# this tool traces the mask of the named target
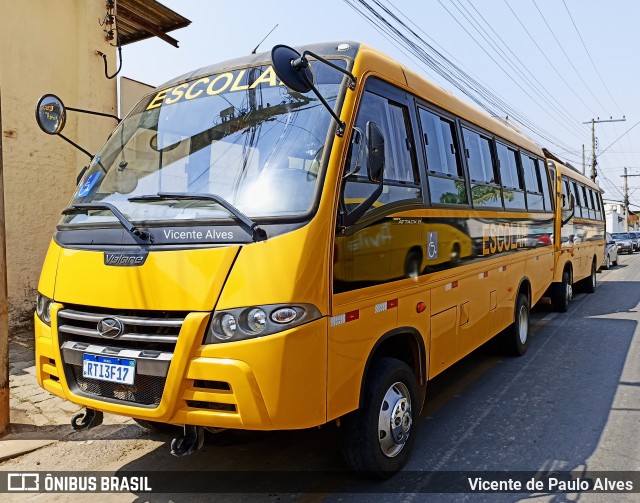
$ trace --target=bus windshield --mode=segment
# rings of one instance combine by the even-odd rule
[[[207,198],[179,199],[144,198],[160,193],[212,194],[223,199],[251,218],[298,217],[309,213],[320,190],[321,167],[325,146],[330,139],[331,115],[312,92],[303,94],[290,90],[281,84],[270,66],[257,66],[206,76],[155,92],[139,103],[115,131],[91,163],[70,203],[111,203],[130,221],[161,225],[162,221],[228,219],[233,217],[219,204]],[[314,65],[315,85],[331,106],[335,107],[343,75],[323,65]],[[111,211],[105,211],[63,215],[61,225],[112,223],[116,220]]]

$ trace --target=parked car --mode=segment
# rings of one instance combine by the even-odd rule
[[[619,253],[625,253],[632,254],[634,249],[631,236],[627,233],[612,233],[611,235],[616,244],[618,254]]]
[[[616,243],[613,238],[611,234],[606,233],[606,245],[603,263],[602,268],[608,270],[612,265],[617,266],[618,264],[618,251]]]
[[[630,231],[629,234],[631,236],[634,249],[634,251],[639,251],[640,249],[640,232]]]

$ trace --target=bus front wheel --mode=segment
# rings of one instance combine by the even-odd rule
[[[369,377],[365,387],[364,401],[361,408],[342,418],[340,432],[342,453],[345,460],[352,469],[383,479],[391,476],[402,468],[408,460],[416,435],[416,421],[420,407],[418,386],[414,373],[404,362],[393,358],[383,358],[368,372]]]
[[[568,269],[563,272],[562,278],[562,282],[554,284],[551,298],[553,310],[560,312],[566,312],[568,309],[570,301],[572,297],[572,283],[570,271]]]
[[[581,285],[582,289],[585,293],[595,293],[597,284],[597,278],[596,273],[597,269],[595,260],[593,260],[590,276],[581,281]]]

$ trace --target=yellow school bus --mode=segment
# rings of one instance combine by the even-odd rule
[[[529,310],[550,286],[554,271],[554,201],[543,150],[511,127],[474,108],[373,48],[352,41],[304,46],[297,51],[286,46],[194,71],[155,89],[119,124],[83,175],[53,237],[41,274],[35,320],[38,383],[47,390],[87,409],[73,420],[74,428],[92,427],[105,412],[129,416],[145,426],[184,425],[184,432],[172,442],[172,454],[187,455],[202,446],[203,428],[263,430],[307,428],[338,421],[345,460],[354,469],[387,476],[405,465],[415,439],[417,420],[425,395],[427,381],[497,334],[510,354],[523,355],[529,344]],[[37,116],[42,128],[51,135],[60,132],[65,110],[59,99],[49,96],[40,101]]]
[[[598,185],[569,165],[564,163],[544,148],[551,177],[554,182],[557,212],[554,233],[557,237],[555,241],[555,262],[553,282],[548,292],[555,310],[566,313],[575,288],[587,293],[594,293],[596,289],[596,273],[604,259],[605,245],[605,217],[601,190]]]

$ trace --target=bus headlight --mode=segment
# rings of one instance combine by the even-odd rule
[[[215,333],[216,337],[222,340],[227,340],[234,336],[237,330],[237,323],[235,317],[231,314],[227,313],[220,317],[220,333]]]
[[[273,305],[253,306],[215,311],[212,316],[208,329],[203,340],[203,344],[212,344],[226,342],[231,342],[274,334],[318,319],[322,316],[318,308],[310,304],[303,304],[289,305],[275,304]]]
[[[266,327],[266,313],[262,309],[258,308],[253,308],[247,315],[247,324],[249,329],[254,333],[258,334],[264,331]]]
[[[38,292],[36,302],[36,313],[39,319],[49,326],[51,322],[51,316],[50,311],[53,300],[39,293]]]

